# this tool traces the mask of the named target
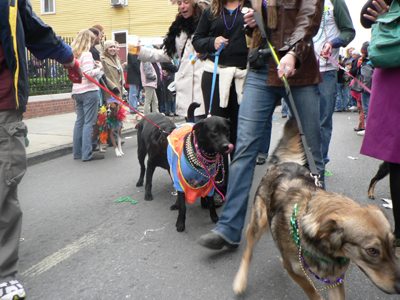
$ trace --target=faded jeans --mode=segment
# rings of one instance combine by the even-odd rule
[[[80,94],[72,94],[73,98],[76,102],[77,113],[77,117],[74,128],[73,137],[73,155],[74,159],[82,159],[83,161],[90,160],[93,154],[91,141],[93,133],[93,126],[95,123],[98,110],[99,95],[97,91],[90,91]]]
[[[329,147],[332,134],[333,124],[332,117],[334,112],[335,104],[336,87],[337,77],[337,70],[333,70],[321,73],[323,82],[317,85],[320,93],[320,115],[321,127],[322,149],[322,155],[326,165],[330,160],[328,156]]]
[[[276,105],[282,97],[287,98],[284,87],[274,87],[266,85],[268,69],[268,63],[265,68],[258,71],[250,71],[246,80],[242,102],[239,109],[238,133],[235,152],[230,167],[230,175],[228,181],[227,199],[216,227],[213,231],[230,243],[236,244],[240,242],[248,205],[249,194],[253,180],[257,154],[264,134],[268,134],[267,127]],[[322,182],[324,179],[324,166],[321,153],[321,139],[319,111],[319,105],[320,97],[317,85],[294,87],[290,88],[299,113],[308,144],[314,157]]]
[[[131,84],[129,86],[129,95],[128,93],[129,99],[129,105],[136,110],[138,109],[138,106],[140,89],[139,85]],[[131,113],[135,111],[131,110],[130,110]]]

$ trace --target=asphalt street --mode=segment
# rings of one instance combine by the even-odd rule
[[[291,279],[282,267],[279,254],[270,236],[264,235],[255,249],[249,275],[247,292],[240,296],[235,296],[231,286],[245,248],[245,238],[238,249],[214,251],[201,247],[195,240],[215,227],[210,219],[208,210],[201,209],[199,201],[187,206],[186,230],[181,234],[174,229],[178,211],[170,211],[169,207],[175,202],[174,190],[166,170],[156,169],[153,181],[154,201],[144,201],[144,187],[135,187],[139,174],[136,135],[127,136],[123,149],[125,157],[116,158],[114,150],[108,147],[105,160],[85,162],[73,159],[71,154],[30,166],[19,187],[19,196],[24,215],[18,279],[24,284],[28,300],[112,299],[277,299],[307,299],[306,295]],[[358,154],[363,137],[357,136],[353,129],[357,125],[358,114],[349,112],[334,113],[334,129],[330,153],[331,162],[327,166],[332,175],[326,178],[327,190],[341,193],[364,205],[371,204],[379,205],[392,223],[393,219],[391,210],[382,207],[382,198],[390,198],[388,177],[378,183],[375,192],[377,199],[373,201],[367,198],[367,188],[370,180],[377,171],[380,161]],[[400,299],[381,292],[355,265],[350,271],[346,280],[347,299]],[[271,149],[275,147],[285,121],[277,111],[274,115]],[[249,203],[246,225],[249,221],[254,192],[266,170],[266,166],[257,166]],[[136,204],[114,201],[127,197],[136,200]]]

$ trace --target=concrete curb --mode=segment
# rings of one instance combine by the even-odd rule
[[[73,145],[74,144],[71,143],[63,145],[37,152],[27,155],[27,165],[28,167],[54,159],[67,155],[72,154],[72,147]],[[137,130],[135,129],[128,129],[122,132],[122,136],[124,137],[128,135],[136,134]]]
[[[27,155],[27,167],[31,166],[51,160],[57,158],[67,155],[72,154],[72,142],[67,144],[63,145],[33,153]],[[123,137],[137,133],[137,128],[128,128],[122,131]],[[174,123],[178,126],[180,124],[185,122],[185,117],[180,117],[173,119]]]

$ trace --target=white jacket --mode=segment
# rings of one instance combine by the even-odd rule
[[[193,65],[190,60],[190,55],[196,55],[191,39],[188,39],[187,33],[183,32],[175,39],[176,43],[177,54],[180,59],[180,66],[178,71],[175,75],[176,103],[176,113],[181,116],[187,116],[187,109],[192,102],[197,102],[201,104],[201,106],[195,110],[195,115],[204,115],[205,113],[203,94],[201,87],[201,83],[203,72],[203,61],[197,59]],[[166,62],[171,61],[172,58],[170,57],[162,50],[153,49],[142,46],[138,58],[143,62],[149,61],[152,62]],[[183,49],[185,46],[183,57],[180,57]]]

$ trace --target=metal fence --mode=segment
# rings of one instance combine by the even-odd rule
[[[68,72],[61,64],[52,59],[39,60],[27,49],[27,68],[28,72],[29,94],[30,96],[37,95],[57,94],[62,93],[67,93],[72,91],[72,83],[67,76]],[[66,44],[70,45],[74,38],[63,38]]]

